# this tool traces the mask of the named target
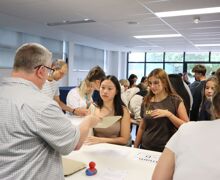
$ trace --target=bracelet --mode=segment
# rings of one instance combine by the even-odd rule
[[[76,109],[75,107],[72,112],[73,115]]]

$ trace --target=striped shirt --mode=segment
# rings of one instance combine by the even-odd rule
[[[59,90],[59,86],[58,81],[52,80],[54,81],[50,81],[46,80],[45,84],[44,84],[42,89],[41,92],[46,95],[52,99],[54,99],[54,96],[59,96],[60,94]]]
[[[28,179],[35,180],[64,180],[60,153],[64,155],[70,153],[76,146],[79,140],[80,134],[79,129],[72,126],[71,122],[67,119],[57,104],[49,98],[40,92],[38,88],[31,82],[20,78],[3,78],[0,82],[0,107],[1,111],[0,122],[0,179],[9,180],[24,180]]]

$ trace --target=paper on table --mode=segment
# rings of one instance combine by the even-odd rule
[[[107,128],[114,124],[116,122],[122,117],[120,116],[107,116],[101,119],[103,120],[97,124],[95,128]]]
[[[160,155],[158,154],[155,155],[149,154],[146,152],[139,152],[139,153],[135,155],[135,159],[140,160],[147,161],[145,162],[156,164],[158,162]]]

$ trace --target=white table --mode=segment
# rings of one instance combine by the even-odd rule
[[[81,161],[88,165],[90,161],[94,161],[96,164],[96,168],[98,172],[95,176],[85,176],[85,169],[78,172],[65,178],[65,180],[112,180],[150,180],[155,166],[158,159],[161,153],[128,147],[116,145],[109,144],[103,143],[105,144],[99,144],[88,146],[84,146],[78,151],[74,151],[69,155],[64,157],[71,159]],[[112,172],[112,175],[108,176],[108,172]],[[120,178],[118,177],[123,176]]]

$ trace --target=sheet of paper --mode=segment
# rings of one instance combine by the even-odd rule
[[[147,161],[145,162],[156,164],[159,159],[160,155],[154,155],[147,153],[143,152],[139,152],[141,153],[136,154],[134,158],[136,160]]]
[[[116,122],[122,117],[120,116],[107,116],[103,118],[102,121],[97,124],[95,128],[107,128],[114,124]]]

